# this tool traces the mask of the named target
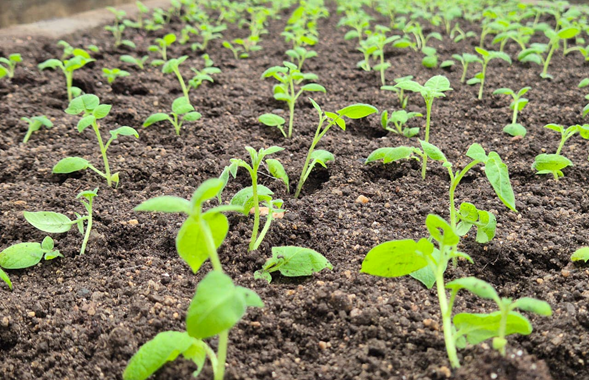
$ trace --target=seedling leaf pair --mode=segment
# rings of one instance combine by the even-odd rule
[[[265,279],[270,283],[272,279],[271,273],[278,271],[284,276],[289,277],[309,276],[326,268],[333,269],[331,263],[321,254],[311,249],[293,246],[288,246],[284,247],[272,247],[272,257],[267,260],[262,269],[254,273],[254,279]]]

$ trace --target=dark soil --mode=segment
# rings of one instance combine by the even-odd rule
[[[420,83],[437,74],[448,75],[454,90],[434,104],[431,139],[458,168],[466,164],[465,150],[474,142],[499,153],[509,167],[519,213],[511,212],[497,199],[481,170],[471,171],[457,191],[457,202],[469,201],[498,215],[497,237],[488,245],[477,244],[470,235],[460,248],[472,256],[476,265],[461,263],[448,277],[476,276],[493,284],[504,297],[532,296],[550,302],[555,314],[550,318],[530,316],[535,331],[526,337],[510,337],[507,358],[502,358],[486,344],[459,351],[463,367],[450,375],[435,293],[411,278],[383,279],[359,273],[361,262],[371,247],[388,240],[426,236],[424,222],[428,212],[448,217],[448,175],[440,165],[431,163],[426,182],[421,179],[418,162],[364,165],[363,160],[376,148],[418,143],[383,131],[378,116],[348,123],[347,131],[331,130],[318,147],[334,152],[337,161],[311,175],[300,200],[293,199],[278,182],[262,175],[262,182],[285,200],[286,216],[274,223],[259,251],[247,252],[252,218],[230,215],[231,230],[219,253],[226,271],[241,285],[254,289],[266,303],[265,309],[251,309],[230,335],[227,379],[469,379],[588,379],[589,323],[589,269],[569,262],[570,253],[589,242],[588,143],[577,136],[568,141],[563,153],[575,163],[560,181],[534,174],[530,167],[536,154],[556,151],[559,136],[543,127],[546,123],[575,124],[584,122],[581,116],[585,92],[575,87],[589,72],[581,56],[556,54],[550,68],[554,81],[541,80],[539,66],[491,62],[483,101],[476,100],[477,88],[460,84],[461,68],[428,70],[421,66],[421,53],[391,50],[386,56],[392,63],[387,80],[413,74]],[[202,181],[219,175],[231,157],[246,158],[245,144],[257,148],[278,145],[287,149],[278,155],[295,184],[316,127],[317,115],[304,96],[297,105],[294,137],[288,140],[256,120],[260,114],[286,108],[272,98],[273,80],[259,80],[264,69],[282,62],[289,47],[280,35],[288,13],[282,19],[271,22],[262,42],[263,49],[248,60],[236,61],[217,39],[207,51],[223,73],[191,94],[192,102],[204,118],[184,127],[179,138],[170,124],[159,124],[140,131],[140,139],[122,138],[109,150],[113,170],[121,172],[121,186],[112,190],[93,172],[64,176],[51,175],[52,166],[67,155],[80,155],[99,163],[98,147],[90,129],[81,134],[76,131],[77,117],[66,115],[65,81],[61,72],[38,72],[36,64],[61,54],[53,39],[0,42],[0,56],[20,51],[25,59],[12,82],[0,80],[0,250],[22,241],[41,241],[45,235],[26,223],[22,211],[82,212],[82,206],[74,198],[79,191],[101,186],[95,202],[94,232],[85,256],[77,255],[82,239],[76,231],[53,237],[65,258],[44,262],[33,268],[9,273],[16,288],[11,293],[4,285],[0,292],[0,379],[119,379],[127,362],[139,346],[164,330],[184,330],[184,316],[197,283],[210,268],[208,263],[195,276],[175,253],[174,238],[183,218],[175,215],[133,213],[132,208],[147,198],[167,194],[188,198]],[[67,40],[78,47],[94,43],[102,48],[96,62],[75,74],[75,84],[113,107],[111,115],[102,121],[104,132],[122,125],[137,127],[153,112],[166,111],[181,92],[176,79],[151,67],[141,72],[118,61],[128,50],[111,48],[112,38],[100,28]],[[306,61],[306,71],[317,73],[328,94],[312,94],[325,110],[336,110],[355,102],[370,103],[382,110],[399,108],[395,94],[381,91],[378,74],[355,69],[362,56],[336,25],[338,18],[334,11],[330,19],[320,21],[319,57]],[[286,280],[278,277],[269,285],[252,277],[270,255],[272,246],[295,245],[312,248],[324,254],[335,267],[308,278]],[[508,98],[491,95],[495,88],[531,86],[529,106],[521,113],[520,122],[529,129],[525,139],[513,139],[501,130],[511,120]],[[20,144],[27,128],[18,118],[40,114],[53,118],[55,128],[36,132],[27,145]],[[188,379],[195,366],[179,359],[158,372],[156,379]],[[495,306],[465,293],[458,298],[456,311],[482,312]],[[448,38],[434,44],[444,60],[454,53],[474,50],[474,40],[455,45]],[[176,43],[169,56],[191,55],[181,69],[188,80],[191,66],[203,67],[201,56]],[[123,67],[133,74],[110,86],[102,76],[101,68]],[[155,36],[126,31],[142,56]],[[249,183],[245,171],[226,188],[225,200]],[[424,113],[424,101],[412,95],[408,109]],[[245,36],[245,31],[231,27],[225,33],[226,40]],[[181,30],[179,21],[157,35]],[[517,47],[508,45],[507,51],[515,58]],[[365,204],[355,202],[361,194],[370,200]],[[211,377],[208,366],[201,378]]]

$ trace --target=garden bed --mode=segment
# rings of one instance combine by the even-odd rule
[[[55,40],[36,38],[6,49],[0,44],[0,56],[19,51],[24,59],[12,81],[0,80],[0,245],[2,249],[21,241],[40,241],[45,235],[26,223],[21,212],[44,210],[71,214],[82,206],[74,199],[79,192],[100,186],[94,205],[94,228],[85,256],[78,255],[81,237],[73,232],[56,236],[56,247],[65,256],[28,269],[9,272],[15,291],[0,290],[0,379],[118,379],[137,348],[163,330],[185,330],[185,315],[196,285],[211,267],[208,263],[195,276],[176,253],[174,239],[183,219],[177,215],[135,213],[132,209],[146,199],[165,194],[188,198],[205,179],[218,177],[231,158],[246,158],[245,145],[257,148],[277,145],[286,149],[277,155],[292,178],[297,179],[317,125],[317,113],[304,95],[296,106],[294,136],[291,140],[256,120],[264,113],[285,109],[284,103],[272,99],[273,80],[260,80],[265,69],[283,62],[288,45],[280,34],[291,11],[285,11],[281,20],[271,20],[260,44],[264,48],[245,60],[238,60],[215,39],[207,52],[223,72],[191,94],[191,101],[203,119],[186,125],[178,137],[169,123],[140,130],[140,138],[116,140],[109,152],[114,170],[122,173],[119,187],[110,189],[95,173],[56,175],[50,169],[66,155],[98,159],[94,138],[75,129],[79,118],[63,113],[68,101],[62,72],[38,71],[37,64],[62,53]],[[385,240],[426,237],[424,222],[429,212],[448,217],[448,174],[439,164],[430,162],[426,181],[422,180],[418,161],[364,165],[365,158],[377,148],[419,144],[383,130],[376,114],[365,119],[348,121],[347,131],[331,130],[317,147],[334,152],[336,161],[312,173],[298,200],[276,181],[263,175],[260,181],[285,201],[285,218],[275,221],[258,251],[247,252],[252,218],[230,214],[230,232],[219,252],[224,268],[234,281],[257,292],[265,303],[264,309],[251,309],[231,332],[226,379],[445,379],[450,374],[435,292],[409,277],[386,280],[358,272],[367,251]],[[497,237],[488,244],[477,244],[472,235],[464,239],[460,250],[470,253],[476,264],[461,263],[447,272],[450,279],[473,275],[492,284],[505,297],[529,296],[547,301],[555,312],[551,318],[529,316],[535,331],[527,337],[510,337],[506,359],[486,344],[458,351],[464,367],[451,373],[454,379],[588,379],[589,269],[569,262],[572,251],[589,244],[588,143],[576,136],[564,149],[574,164],[559,181],[537,174],[530,168],[537,154],[556,151],[559,137],[544,124],[581,125],[584,92],[576,87],[589,71],[579,56],[556,53],[550,67],[554,81],[540,79],[538,65],[494,61],[490,63],[483,101],[476,100],[478,88],[460,84],[461,68],[427,70],[421,65],[422,53],[390,48],[385,57],[392,63],[387,80],[412,74],[420,84],[435,74],[447,75],[453,90],[434,104],[431,139],[455,165],[465,166],[467,148],[474,142],[499,153],[508,166],[519,213],[511,212],[498,200],[480,169],[465,176],[456,200],[470,201],[497,214]],[[183,94],[175,77],[150,66],[141,72],[118,61],[129,50],[112,48],[112,37],[100,27],[65,39],[75,46],[99,45],[96,61],[75,73],[74,84],[114,107],[103,123],[105,130],[125,125],[139,128],[150,113],[168,111],[173,100]],[[304,71],[317,74],[328,92],[311,94],[324,110],[333,111],[353,103],[369,103],[381,110],[399,109],[395,93],[381,91],[379,74],[355,68],[362,58],[353,41],[344,40],[345,29],[336,27],[339,18],[331,6],[331,18],[319,20],[318,57],[306,61]],[[288,279],[277,276],[270,285],[252,275],[271,255],[271,247],[290,245],[312,248],[323,254],[335,267],[306,278]],[[530,86],[529,103],[519,118],[529,131],[524,138],[511,138],[501,130],[511,117],[507,98],[490,94],[496,88]],[[177,20],[153,34],[126,29],[125,37],[137,43],[137,55],[144,55],[153,38],[181,31]],[[18,119],[39,114],[50,116],[56,127],[35,133],[27,145],[20,144],[27,126]],[[156,379],[189,378],[196,366],[180,359],[155,374]],[[455,53],[472,52],[478,41],[454,43],[449,38],[432,44],[444,59]],[[191,56],[182,71],[188,77],[190,66],[203,67],[203,60],[186,45],[173,44],[169,49],[170,57]],[[465,292],[457,301],[457,311],[483,312],[493,306]],[[132,75],[108,85],[100,69],[124,66]],[[244,171],[228,183],[224,199],[251,184]],[[424,101],[412,94],[407,109],[425,113]],[[223,36],[228,41],[248,34],[231,24]],[[517,55],[516,45],[507,44],[506,53]],[[481,31],[477,25],[469,25],[465,30]],[[421,126],[423,121],[416,118],[410,125]],[[203,379],[213,373],[207,365]]]

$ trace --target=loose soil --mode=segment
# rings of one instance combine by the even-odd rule
[[[569,141],[563,153],[575,163],[560,181],[534,174],[530,167],[536,154],[556,151],[559,137],[543,127],[546,123],[580,124],[585,92],[575,87],[589,72],[580,56],[556,54],[550,68],[554,81],[541,80],[539,66],[491,62],[483,101],[475,99],[479,89],[460,84],[461,68],[427,70],[421,66],[421,54],[410,51],[388,51],[387,58],[392,64],[386,79],[413,74],[421,84],[434,74],[448,75],[454,90],[434,104],[431,139],[457,167],[465,166],[467,146],[478,141],[486,150],[496,150],[509,166],[518,212],[508,211],[496,197],[481,170],[471,171],[457,190],[457,202],[469,201],[498,215],[497,237],[484,246],[468,235],[460,247],[475,259],[475,266],[464,262],[448,272],[448,279],[473,275],[492,283],[504,297],[533,296],[550,302],[555,314],[551,318],[530,316],[535,331],[526,337],[510,337],[507,358],[500,357],[486,343],[459,351],[463,367],[450,375],[439,318],[436,294],[411,278],[383,279],[359,273],[361,262],[371,247],[388,240],[426,236],[424,222],[428,212],[448,217],[448,177],[445,168],[431,162],[426,181],[421,180],[418,162],[364,165],[365,159],[375,148],[414,144],[418,142],[383,132],[378,116],[348,123],[347,131],[331,130],[318,147],[334,152],[337,161],[312,173],[300,199],[294,199],[279,182],[263,175],[261,181],[285,201],[286,216],[275,222],[258,252],[246,250],[253,218],[231,215],[231,230],[219,253],[226,271],[238,284],[254,289],[266,303],[265,309],[251,309],[230,334],[227,379],[460,379],[589,379],[588,268],[568,262],[571,252],[589,243],[588,144],[577,136]],[[120,138],[109,151],[114,172],[121,171],[121,185],[111,190],[96,174],[53,175],[50,168],[63,157],[77,155],[99,162],[96,141],[89,131],[79,134],[75,127],[78,119],[63,112],[67,105],[64,78],[60,72],[38,72],[36,64],[61,54],[54,40],[35,39],[0,43],[0,55],[20,51],[25,59],[12,82],[0,80],[0,249],[22,241],[40,241],[45,235],[23,221],[22,211],[81,212],[82,207],[74,198],[79,191],[101,186],[95,204],[94,231],[85,256],[77,255],[82,238],[75,232],[55,236],[57,247],[66,257],[9,273],[16,289],[0,291],[0,379],[118,379],[136,349],[162,330],[184,330],[184,316],[197,283],[210,268],[208,263],[195,276],[175,253],[174,238],[183,219],[178,215],[134,213],[133,207],[151,197],[167,194],[188,198],[201,181],[218,176],[231,157],[246,157],[245,144],[257,148],[278,145],[287,150],[275,156],[282,161],[295,184],[316,127],[317,115],[304,96],[297,105],[294,137],[288,140],[256,120],[263,112],[284,112],[285,104],[272,99],[273,80],[259,80],[264,69],[282,62],[289,47],[280,35],[289,12],[285,12],[282,20],[273,21],[262,41],[263,50],[239,62],[216,39],[207,51],[223,73],[191,94],[191,101],[204,118],[184,127],[179,138],[171,125],[159,124],[140,131],[140,139]],[[139,127],[150,113],[169,110],[173,99],[182,95],[177,80],[152,67],[140,72],[117,60],[129,51],[112,49],[109,33],[100,28],[66,39],[77,46],[96,44],[102,49],[95,63],[75,74],[75,84],[113,107],[111,115],[103,121],[103,131],[124,125]],[[379,74],[354,67],[362,58],[353,41],[345,41],[334,10],[330,19],[319,21],[318,57],[307,61],[306,71],[317,73],[328,94],[312,94],[325,110],[336,110],[357,101],[372,104],[382,110],[399,109],[395,94],[380,91]],[[271,254],[271,246],[305,246],[323,253],[335,267],[307,278],[287,279],[277,276],[270,285],[252,276]],[[508,98],[490,95],[495,88],[531,86],[529,106],[521,113],[520,122],[529,129],[525,139],[512,138],[501,131],[511,118]],[[27,145],[20,144],[27,128],[18,118],[41,114],[53,118],[55,128],[36,132]],[[179,359],[155,374],[156,379],[188,379],[195,366]],[[135,41],[142,56],[153,38],[182,28],[176,21],[163,31],[147,35],[128,30],[125,36]],[[474,51],[475,40],[456,44],[446,41],[433,43],[443,60],[462,51]],[[493,305],[465,293],[458,297],[456,312],[492,310]],[[202,68],[203,60],[187,46],[175,45],[170,50],[170,56],[191,55],[181,71],[189,79],[191,66]],[[111,88],[101,75],[102,67],[125,67],[133,76],[117,80]],[[245,171],[227,185],[225,200],[249,183]],[[247,32],[230,25],[225,39],[245,37]],[[411,95],[409,110],[424,112],[424,102]],[[355,202],[361,194],[370,200],[365,204]],[[508,45],[507,51],[515,57],[517,47]],[[201,378],[211,378],[209,365]],[[423,125],[419,118],[409,125]]]

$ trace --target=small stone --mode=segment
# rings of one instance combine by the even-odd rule
[[[129,220],[127,223],[130,225],[137,225],[139,223],[137,219],[131,219],[133,220]]]
[[[570,276],[570,271],[565,269],[564,268],[561,272],[562,276],[565,277],[565,278]]]
[[[180,319],[179,313],[175,312],[174,314],[173,312],[173,318],[176,319]]]
[[[439,374],[440,374],[446,377],[446,378],[450,378],[451,374],[451,372],[449,368],[445,366],[443,366],[438,369]]]
[[[317,344],[319,345],[319,349],[322,350],[328,349],[327,348],[327,343],[323,341],[321,341]]]
[[[261,327],[261,323],[257,321],[253,321],[249,324],[253,327],[257,328]]]
[[[360,314],[361,316],[361,311],[357,308],[355,308],[350,311],[350,317],[354,318],[359,316]]]
[[[497,379],[498,375],[495,373],[491,373],[490,376],[491,379],[493,380]]]
[[[35,315],[36,315],[34,311],[30,311],[32,312],[28,312],[27,315],[31,318],[35,317]]]
[[[96,310],[94,306],[92,304],[88,309],[87,313],[89,314],[87,315],[94,316],[96,314]]]
[[[267,216],[269,212],[269,208],[267,207],[259,207],[260,216]],[[284,212],[276,212],[278,213],[273,213],[273,218],[277,219],[281,219],[284,218]],[[251,208],[250,210],[250,214],[255,214],[255,208]]]
[[[338,196],[342,196],[343,194],[341,190],[339,189],[332,189],[331,193]]]
[[[545,281],[541,278],[537,278],[539,279],[536,279],[536,282],[539,284],[543,284],[544,282]]]
[[[20,201],[15,201],[14,204],[18,206],[23,206],[27,204],[27,202],[26,201],[18,200]]]
[[[552,344],[556,346],[559,346],[563,341],[563,336],[561,335],[557,335],[559,336],[554,337],[551,341]]]
[[[368,198],[363,195],[359,195],[355,202],[358,203],[366,204],[367,203],[370,201],[369,198]]]
[[[10,323],[10,321],[8,317],[3,317],[2,322],[1,320],[1,325],[4,327],[8,327],[8,326]]]

